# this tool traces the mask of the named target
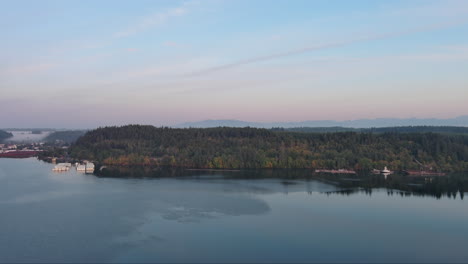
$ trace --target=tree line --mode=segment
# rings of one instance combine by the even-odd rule
[[[468,136],[460,135],[448,135],[432,133],[361,133],[351,132],[329,133],[308,133],[288,132],[246,127],[242,128],[221,127],[215,128],[196,128],[180,129],[139,125],[127,125],[129,126],[99,128],[88,132],[77,140],[70,148],[70,156],[79,159],[87,159],[110,165],[145,165],[198,168],[234,169],[245,168],[312,168],[369,170],[386,166],[393,170],[419,169],[422,163],[427,168],[440,171],[468,171]]]
[[[13,137],[13,134],[3,130],[0,130],[0,142],[2,142],[2,141],[11,137]]]
[[[56,131],[50,134],[46,137],[44,139],[45,142],[50,143],[59,143],[70,144],[76,141],[79,137],[83,136],[86,132],[86,130],[69,130],[65,131]]]

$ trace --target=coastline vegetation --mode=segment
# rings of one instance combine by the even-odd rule
[[[129,125],[120,127],[105,127],[90,131],[78,139],[70,148],[69,154],[72,158],[93,160],[105,165],[139,165],[193,168],[236,169],[273,168],[306,168],[315,169],[319,168],[330,169],[345,168],[365,171],[386,166],[393,170],[418,169],[422,167],[439,171],[468,171],[468,136],[457,134],[425,133],[402,133],[393,131],[379,133],[361,132],[312,133],[281,131],[246,127],[242,128],[221,127],[215,128],[196,128],[180,129],[139,125]]]
[[[4,140],[9,138],[14,136],[13,135],[13,134],[3,130],[0,130],[0,143]]]
[[[46,137],[44,139],[45,142],[50,143],[55,143],[57,142],[67,144],[71,144],[75,142],[79,137],[83,136],[86,132],[86,130],[69,130],[65,131],[56,131],[50,134]]]

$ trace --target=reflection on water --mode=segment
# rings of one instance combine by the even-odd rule
[[[435,178],[411,178],[399,175],[389,175],[386,180],[382,175],[327,175],[313,174],[305,170],[239,171],[195,171],[146,168],[108,168],[93,175],[75,172],[55,173],[51,171],[53,165],[32,159],[0,159],[0,262],[201,262],[397,262],[466,262],[468,238],[468,203],[463,198],[467,176],[463,175]]]
[[[304,191],[308,193],[312,193],[311,183],[316,184],[317,181],[338,187],[340,190],[335,190],[323,191],[328,194],[332,194],[349,195],[359,193],[372,194],[372,189],[379,189],[384,188],[388,189],[388,195],[398,195],[407,197],[412,195],[419,196],[431,196],[437,198],[446,197],[455,199],[458,197],[463,200],[464,193],[468,191],[468,175],[461,173],[454,173],[447,176],[424,177],[418,176],[410,176],[398,174],[385,175],[365,174],[350,175],[336,174],[321,174],[313,173],[309,170],[244,170],[234,171],[212,170],[197,170],[177,169],[142,167],[108,167],[95,173],[97,177],[116,178],[142,178],[146,179],[169,178],[185,178],[193,180],[203,180],[206,182],[224,180],[243,180],[280,179],[277,182],[283,185],[282,192],[295,191]],[[267,191],[258,186],[258,192]],[[322,191],[324,186],[320,186]]]

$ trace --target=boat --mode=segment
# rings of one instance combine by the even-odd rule
[[[381,172],[382,174],[391,173],[391,171],[387,169],[386,165],[382,171],[381,169]]]
[[[94,173],[95,167],[94,163],[90,162],[85,162],[85,164],[81,164],[77,165],[76,169],[78,172],[93,173]]]
[[[70,164],[72,163],[59,163],[51,170],[55,171],[59,171],[60,172],[65,171],[69,171],[72,165]]]
[[[58,172],[66,171],[70,170],[70,168],[66,166],[61,165],[57,165],[51,170],[56,171],[60,171]]]
[[[82,164],[76,166],[76,170],[80,172],[85,172],[86,170],[86,166]]]
[[[89,162],[87,164],[86,162],[86,167],[85,172],[88,173],[94,173],[95,167],[95,165],[93,163]]]

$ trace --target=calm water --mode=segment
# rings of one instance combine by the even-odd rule
[[[305,173],[282,171],[272,173],[248,172],[223,172],[178,171],[167,177],[158,172],[110,172],[100,176],[80,174],[74,171],[66,173],[52,173],[52,165],[32,159],[0,159],[0,262],[241,262],[468,262],[468,200],[464,199],[463,175],[453,180],[437,182],[421,179],[409,182],[399,176],[384,178],[380,176],[353,177],[339,176],[308,177]]]

